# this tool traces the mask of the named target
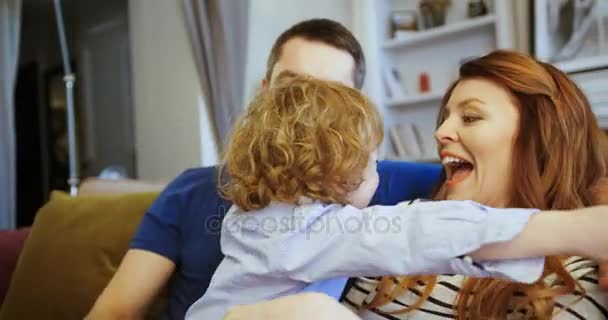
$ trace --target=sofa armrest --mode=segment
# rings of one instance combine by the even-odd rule
[[[6,231],[0,231],[0,304],[1,306],[10,284],[11,278],[21,252],[25,243],[26,239],[30,232],[30,228],[22,228],[22,229]]]
[[[114,195],[127,193],[144,192],[161,192],[166,186],[168,182],[150,182],[138,180],[124,179],[126,180],[111,180],[95,178],[86,178],[80,186],[78,195],[101,195],[105,194],[110,195]]]

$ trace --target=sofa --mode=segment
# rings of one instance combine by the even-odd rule
[[[166,182],[144,182],[132,180],[104,180],[94,178],[83,181],[78,194],[75,198],[61,192],[54,192],[49,202],[39,210],[33,226],[16,230],[0,231],[0,319],[82,319],[117,268],[129,245],[130,240],[147,208],[165,186]],[[160,297],[150,314],[150,319],[161,309],[166,297]],[[116,215],[121,215],[120,219],[116,219]],[[89,262],[80,262],[81,258]]]
[[[10,284],[11,276],[16,266],[19,255],[24,245],[26,239],[29,234],[30,228],[23,228],[16,230],[0,231],[0,305],[1,305]]]
[[[151,183],[132,181],[109,181],[89,178],[81,185],[79,197],[72,197],[61,192],[53,192],[50,200],[38,211],[32,228],[0,233],[0,249],[4,246],[9,249],[0,251],[0,271],[5,270],[0,286],[8,287],[0,309],[0,320],[25,319],[82,319],[90,309],[101,292],[115,273],[146,211],[166,186],[165,182]],[[404,199],[416,199],[428,195],[440,172],[440,166],[433,164],[425,164],[382,161],[378,167],[381,183],[371,203],[395,204]],[[200,172],[188,171],[173,182],[178,184],[192,180],[204,182],[207,176],[215,176],[215,171],[204,168]],[[147,318],[156,319],[169,297],[170,282],[150,308]],[[196,192],[204,199],[209,187],[215,183],[197,184]]]

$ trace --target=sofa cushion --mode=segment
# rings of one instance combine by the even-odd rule
[[[16,265],[18,257],[23,248],[24,243],[29,233],[29,228],[23,228],[18,230],[0,231],[0,305],[1,305],[9,285],[11,277]]]
[[[114,274],[122,258],[128,249],[131,240],[144,213],[159,193],[136,193],[120,195],[84,196],[73,198],[63,193],[54,192],[50,200],[38,213],[16,267],[7,295],[0,311],[0,319],[82,319],[90,309],[98,296]]]

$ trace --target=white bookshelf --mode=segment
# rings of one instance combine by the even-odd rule
[[[387,98],[385,105],[389,108],[401,108],[416,105],[428,103],[433,102],[439,102],[442,98],[445,92],[441,91],[437,91],[435,92],[418,94],[406,96],[407,97],[392,99],[394,98]]]
[[[591,70],[604,68],[608,68],[608,55],[604,55],[600,56],[594,56],[586,57],[564,62],[559,62],[555,64],[558,68],[567,73],[574,73],[587,71]]]
[[[395,10],[416,10],[419,0],[353,0],[353,22],[355,35],[361,40],[366,54],[368,69],[365,91],[377,105],[384,116],[386,131],[382,154],[385,158],[419,162],[439,162],[438,158],[435,154],[436,146],[434,135],[437,114],[442,98],[450,84],[456,79],[458,67],[465,59],[483,55],[495,49],[514,49],[513,3],[509,0],[497,0],[489,1],[489,13],[481,17],[467,18],[467,0],[452,0],[445,24],[439,27],[400,34],[396,39],[390,34],[389,21],[391,12]],[[392,127],[404,124],[414,124],[419,134],[417,140],[403,143],[418,143],[424,152],[417,156],[397,154],[389,132]],[[430,78],[430,91],[422,93],[418,92],[420,73],[427,73]],[[400,82],[387,87],[385,75],[388,70],[395,70],[399,74]],[[387,92],[389,87],[403,89],[397,94]]]
[[[571,78],[575,81],[587,97],[601,129],[608,130],[608,92],[606,88],[608,85],[608,55],[605,56],[599,55],[574,59],[570,61],[554,63],[556,67],[569,74]]]
[[[445,37],[463,32],[471,31],[480,28],[491,27],[495,24],[496,19],[494,14],[489,14],[485,16],[473,18],[426,30],[411,32],[411,34],[406,37],[394,39],[389,39],[384,42],[383,49],[395,49],[408,46],[417,43],[421,42],[438,40],[441,41],[439,38]]]
[[[553,63],[558,68],[569,75],[580,87],[587,97],[602,129],[608,130],[608,95],[606,89],[608,85],[608,38],[606,34],[608,30],[607,24],[608,18],[608,1],[596,1],[595,20],[592,27],[585,36],[585,40],[577,50],[576,55],[565,61],[554,61],[555,56],[563,49],[560,44],[553,41],[552,33],[549,28],[550,17],[547,8],[553,0],[536,0],[535,7],[535,39],[534,46],[536,58],[542,61]]]
[[[570,74],[571,78],[576,82],[587,97],[594,113],[601,128],[608,129],[608,91],[605,89],[608,84],[608,68],[603,68],[598,64],[594,64],[593,66],[585,69],[580,69],[580,72],[574,72]],[[591,60],[589,61],[601,61],[601,59]],[[570,70],[578,70],[574,68],[569,69]]]
[[[440,159],[435,155],[426,155],[419,157],[414,157],[410,158],[406,157],[401,157],[392,155],[386,157],[387,160],[402,161],[414,162],[425,163],[440,163]]]

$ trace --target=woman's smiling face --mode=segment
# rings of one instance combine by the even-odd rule
[[[463,79],[456,85],[445,107],[443,120],[435,135],[438,143],[438,150],[446,172],[445,193],[446,199],[459,200],[472,200],[496,207],[503,207],[508,204],[511,184],[513,153],[515,140],[517,136],[520,113],[509,90],[489,80],[479,78]]]

